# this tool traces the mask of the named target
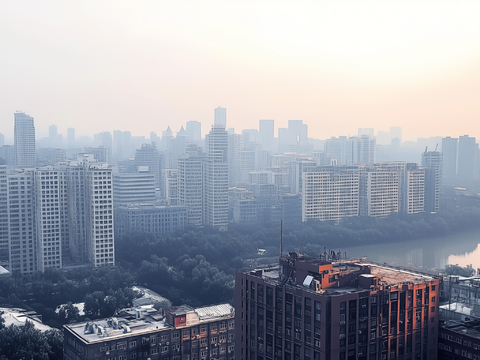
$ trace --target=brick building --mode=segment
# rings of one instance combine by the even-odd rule
[[[143,307],[127,309],[114,318],[64,325],[64,360],[128,360],[132,359],[169,360],[203,360],[214,359],[231,360],[235,359],[234,350],[235,338],[234,309],[228,304],[223,304],[193,309],[185,305],[177,307],[165,312]]]
[[[359,261],[340,261],[340,254],[323,254],[318,258],[310,258],[293,252],[280,259],[280,264],[237,272],[235,297],[236,319],[236,358],[262,360],[266,359],[377,360],[396,359],[400,360],[417,359],[429,360],[437,358],[439,278],[407,270]]]

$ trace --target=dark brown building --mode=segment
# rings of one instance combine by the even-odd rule
[[[473,319],[468,321],[454,320],[449,320],[441,324],[439,330],[439,347],[438,359],[451,360],[480,360],[480,319]]]
[[[237,272],[235,297],[236,319],[236,359],[243,360],[290,359],[320,360],[384,360],[388,359],[409,360],[432,360],[437,358],[439,278],[403,269],[359,261],[327,261],[328,257],[324,255],[319,259],[304,256],[291,252],[287,257],[279,259],[281,264]]]
[[[228,304],[218,305],[194,309],[188,306],[179,306],[164,314],[152,308],[143,308],[127,309],[114,318],[64,325],[64,360],[128,360],[132,359],[169,360],[204,360],[211,359],[234,360],[234,343],[235,339],[234,308]]]

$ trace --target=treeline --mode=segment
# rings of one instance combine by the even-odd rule
[[[48,269],[43,273],[28,275],[14,274],[11,278],[0,278],[0,304],[27,305],[40,313],[47,324],[58,327],[67,322],[80,320],[79,314],[70,303],[85,302],[86,317],[91,318],[112,316],[117,309],[131,305],[133,299],[139,295],[130,290],[134,284],[150,288],[169,299],[176,305],[185,304],[196,306],[232,301],[234,289],[234,272],[245,265],[270,256],[273,262],[279,256],[280,238],[280,224],[249,226],[231,225],[228,231],[222,232],[207,228],[194,228],[164,236],[155,236],[147,234],[133,234],[116,238],[116,266],[95,268],[86,267],[68,271]],[[349,218],[338,224],[315,221],[304,223],[283,225],[283,252],[298,250],[316,257],[326,248],[336,250],[348,247],[367,244],[390,243],[438,236],[480,229],[480,208],[465,208],[450,212],[404,216],[393,216],[385,219],[363,218]],[[266,255],[257,255],[257,249],[266,249]],[[55,308],[60,304],[67,304],[56,314]]]
[[[50,360],[57,360],[63,358],[63,337],[61,332],[57,330],[51,330],[44,332],[37,330],[31,322],[27,321],[25,326],[19,327],[12,325],[5,327],[2,319],[0,317],[0,360],[19,360],[27,359]]]

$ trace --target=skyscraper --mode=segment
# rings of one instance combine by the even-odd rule
[[[259,120],[259,130],[261,138],[262,149],[267,149],[272,151],[273,149],[274,135],[274,120]]]
[[[214,125],[220,126],[224,128],[225,130],[226,126],[226,108],[219,107],[215,109],[214,110]]]
[[[201,140],[201,123],[198,121],[188,121],[186,124],[186,131],[188,138],[189,142],[191,143],[193,142],[198,144]]]
[[[68,128],[67,131],[67,139],[68,147],[70,147],[70,148],[75,146],[75,129],[73,128]]]
[[[187,148],[186,153],[178,158],[178,205],[187,207],[187,222],[189,225],[202,226],[203,216],[203,168],[206,160],[205,156],[195,144],[190,144]]]
[[[223,230],[228,229],[228,208],[229,204],[228,199],[229,177],[228,150],[228,134],[224,127],[218,125],[214,125],[209,133],[206,137],[207,159],[205,170],[205,187],[204,194],[205,198],[204,205],[204,224]]]
[[[431,151],[422,153],[422,166],[426,168],[425,181],[425,211],[435,212],[439,210],[439,204],[440,190],[442,175],[442,153],[435,151]]]
[[[14,119],[15,123],[14,128],[15,165],[22,167],[36,167],[35,138],[34,118],[29,116],[22,112],[16,112],[14,115]]]
[[[463,186],[467,186],[471,185],[475,177],[475,168],[476,170],[475,158],[476,146],[474,137],[469,137],[468,135],[464,135],[459,137],[458,144],[458,155],[457,180],[459,185]]]
[[[456,138],[447,137],[442,139],[442,155],[443,159],[442,172],[442,179],[444,184],[454,185],[456,181],[457,163],[457,149],[458,139]]]

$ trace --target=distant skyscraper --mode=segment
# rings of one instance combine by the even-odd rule
[[[22,167],[36,167],[35,139],[35,135],[34,118],[29,116],[22,112],[16,112],[14,115],[15,124],[14,129],[15,162],[16,165]]]
[[[186,131],[188,138],[189,142],[199,143],[201,140],[201,123],[198,121],[188,121],[186,124]]]
[[[261,138],[262,148],[264,149],[273,150],[274,134],[274,120],[259,120],[259,130]]]
[[[131,155],[131,133],[128,131],[123,131],[115,130],[113,133],[113,156],[119,161],[128,159]]]
[[[426,168],[425,181],[425,211],[435,212],[439,210],[439,202],[440,190],[442,175],[442,153],[435,151],[431,151],[422,153],[422,166]]]
[[[162,162],[163,158],[163,154],[160,154],[158,150],[154,145],[148,144],[143,144],[140,149],[136,149],[135,156],[135,164],[138,166],[148,166],[149,170],[155,177],[155,187],[159,189],[161,182],[161,175],[163,166]]]
[[[223,230],[228,229],[228,208],[229,204],[228,199],[229,180],[228,147],[228,134],[224,127],[214,125],[208,135],[206,136],[207,160],[205,176],[205,189],[204,193],[205,199],[204,224]]]
[[[442,139],[442,154],[443,158],[442,173],[442,179],[444,184],[450,185],[454,185],[456,181],[457,163],[457,153],[458,139],[456,138],[447,137]]]
[[[226,128],[226,108],[219,107],[214,110],[214,125],[223,126],[221,127]]]
[[[0,147],[4,146],[5,144],[5,139],[4,134],[1,134],[0,132]]]
[[[195,144],[190,144],[187,148],[185,154],[178,159],[178,205],[186,207],[187,211],[187,223],[190,225],[201,226],[203,221],[203,190],[204,186],[203,179],[203,168],[206,160],[205,156]]]
[[[112,157],[112,150],[113,146],[112,135],[110,132],[100,132],[102,133],[95,134],[94,137],[94,142],[95,146],[102,146],[106,147],[107,151],[107,161],[111,161]]]
[[[458,184],[462,186],[467,186],[471,185],[475,177],[475,171],[476,167],[475,160],[475,154],[476,146],[474,137],[469,137],[468,135],[464,135],[459,137],[458,146],[458,159],[457,176]]]
[[[308,140],[308,126],[307,124],[303,124],[303,120],[289,120],[288,123],[288,129],[289,143],[294,144],[298,143],[299,142],[307,142]]]
[[[75,129],[73,128],[68,128],[67,131],[67,135],[68,147],[70,147],[70,148],[75,146]]]

